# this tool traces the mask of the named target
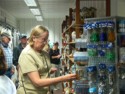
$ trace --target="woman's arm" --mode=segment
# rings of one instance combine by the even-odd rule
[[[51,78],[41,79],[37,71],[33,71],[35,72],[26,73],[28,74],[28,76],[34,85],[34,86],[38,87],[42,87],[47,86],[61,82],[72,80],[76,79],[76,74],[69,74],[67,75],[54,78]]]

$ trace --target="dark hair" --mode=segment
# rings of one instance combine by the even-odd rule
[[[53,45],[59,46],[59,43],[57,42],[56,41]]]
[[[5,62],[5,58],[4,53],[2,48],[0,46],[0,75],[4,75],[7,69],[7,66]]]

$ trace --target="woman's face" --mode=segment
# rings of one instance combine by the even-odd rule
[[[54,45],[53,48],[55,50],[59,49],[58,48],[58,45]]]
[[[33,39],[34,43],[33,48],[37,51],[41,51],[45,45],[48,41],[49,32],[48,34],[48,32],[44,32],[39,36],[41,37],[36,38],[36,37]]]

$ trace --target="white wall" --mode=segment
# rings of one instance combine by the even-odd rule
[[[120,16],[125,17],[125,10],[124,12],[125,6],[125,0],[111,0],[111,16]]]
[[[46,26],[49,30],[50,34],[49,32],[49,38],[51,43],[56,42],[56,41],[60,42],[61,45],[61,40],[62,36],[61,31],[61,27],[62,19],[58,19],[60,18],[56,19],[45,19],[41,22],[36,21],[36,19],[20,19],[18,22],[18,27],[21,33],[24,33],[28,35],[29,37],[32,28],[37,25],[41,25]]]
[[[111,6],[111,16],[117,16],[117,14],[118,8],[117,10],[118,5],[117,7],[118,0],[111,0],[111,4],[110,2]]]
[[[6,18],[6,23],[7,23],[15,27],[17,27],[16,18],[12,15],[6,11],[1,8],[0,9],[0,20],[5,21]]]
[[[125,17],[125,10],[124,12],[125,8],[125,0],[118,0],[117,7],[118,5],[118,13],[117,11],[118,16],[122,16]]]

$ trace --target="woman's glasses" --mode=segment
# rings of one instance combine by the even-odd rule
[[[40,42],[45,44],[49,42],[48,38],[38,37],[38,38]]]

